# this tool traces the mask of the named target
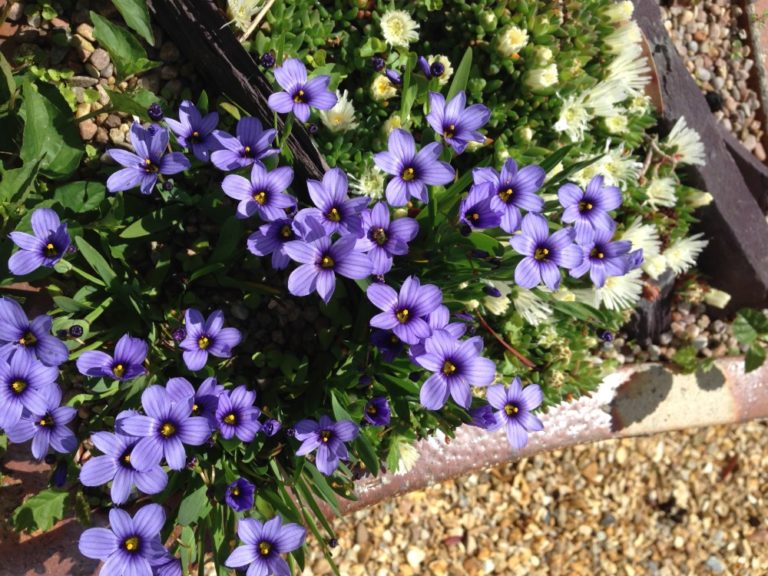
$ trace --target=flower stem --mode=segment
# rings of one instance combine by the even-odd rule
[[[536,365],[522,354],[507,343],[498,333],[494,331],[480,313],[476,313],[481,325],[509,352],[513,355],[523,364],[530,369],[535,369]]]

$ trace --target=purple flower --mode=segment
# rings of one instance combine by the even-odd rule
[[[34,458],[41,459],[47,454],[50,445],[58,453],[68,453],[74,451],[77,447],[77,441],[74,434],[66,425],[75,418],[77,412],[73,407],[61,406],[62,394],[60,388],[56,385],[46,386],[46,395],[41,409],[36,409],[24,414],[20,420],[5,430],[10,442],[19,443],[32,439],[32,453]]]
[[[240,478],[227,487],[225,495],[225,503],[236,512],[243,512],[249,510],[254,506],[255,485],[243,478]]]
[[[390,409],[388,401],[386,397],[374,397],[368,401],[365,407],[363,415],[364,420],[370,424],[376,426],[387,426],[390,422]]]
[[[142,404],[146,415],[133,415],[122,419],[120,431],[141,438],[132,451],[131,460],[134,467],[141,472],[153,468],[165,457],[170,469],[179,470],[185,468],[186,458],[184,444],[197,446],[202,444],[210,437],[210,427],[206,418],[191,416],[193,398],[173,402],[169,393],[162,386],[152,385],[142,392]]]
[[[586,229],[581,235],[577,233],[577,241],[583,252],[583,262],[569,271],[571,276],[578,278],[589,272],[590,278],[597,288],[601,288],[605,283],[607,277],[625,275],[629,270],[629,263],[628,254],[631,248],[631,242],[622,240],[610,241],[615,231],[611,228],[607,230],[603,229]]]
[[[317,238],[310,241],[296,240],[284,244],[284,249],[293,260],[302,263],[289,276],[288,284],[289,292],[296,296],[305,296],[316,290],[323,300],[328,303],[335,289],[337,273],[350,279],[361,279],[370,275],[372,265],[367,256],[354,250],[356,238],[352,236],[345,236],[339,239],[333,245],[327,236],[317,237],[317,231],[309,238]],[[313,218],[308,220],[321,227]]]
[[[430,112],[426,115],[426,120],[435,132],[443,136],[446,142],[460,155],[470,141],[484,143],[485,137],[477,130],[486,124],[490,117],[490,110],[482,104],[474,104],[465,109],[466,103],[466,96],[464,91],[460,91],[446,104],[445,96],[436,92],[429,92],[429,100]]]
[[[402,75],[396,71],[392,69],[388,69],[385,71],[385,75],[390,81],[394,86],[402,86]]]
[[[61,222],[55,211],[47,208],[33,210],[31,218],[31,224],[34,235],[17,231],[11,232],[9,236],[20,249],[8,259],[8,267],[11,273],[18,276],[29,274],[41,266],[52,267],[61,260],[69,247],[71,242],[67,229],[67,224]]]
[[[221,358],[230,358],[231,350],[241,342],[241,332],[233,327],[224,328],[224,316],[221,310],[215,310],[206,320],[198,310],[190,308],[185,311],[185,322],[187,334],[179,346],[184,350],[183,359],[188,369],[192,371],[200,370],[205,366],[209,354]]]
[[[476,408],[470,409],[469,413],[471,417],[470,425],[485,429],[494,429],[498,427],[498,422],[491,406],[487,404],[485,404]]]
[[[419,68],[422,73],[427,79],[431,79],[432,76],[430,64],[424,56],[419,56],[417,60],[417,64]]]
[[[437,286],[429,284],[422,286],[418,278],[410,276],[403,283],[399,293],[392,288],[384,284],[375,283],[370,285],[367,290],[368,299],[378,308],[383,311],[371,318],[370,323],[372,327],[388,330],[392,330],[399,339],[408,344],[416,344],[421,340],[430,336],[431,330],[424,318],[440,306],[442,299],[442,294]]]
[[[493,188],[490,182],[478,185],[473,185],[468,194],[461,202],[459,208],[460,222],[468,226],[472,229],[481,229],[494,228],[499,226],[501,219],[500,213],[492,209]]]
[[[188,398],[192,398],[192,415],[204,417],[208,420],[212,430],[217,427],[216,412],[218,407],[219,397],[224,391],[224,387],[218,384],[216,379],[213,377],[206,378],[196,391],[189,381],[181,377],[176,377],[169,380],[166,385],[166,389],[171,397],[173,402],[183,401]]]
[[[152,566],[152,576],[183,576],[181,561],[177,558],[172,556],[166,551],[164,557],[159,561],[160,563]]]
[[[46,400],[54,386],[59,373],[57,367],[48,367],[26,354],[20,353],[15,353],[8,360],[0,358],[0,424],[0,428],[10,428],[19,422],[25,410],[30,413],[40,414],[45,412],[47,405]]]
[[[219,149],[219,142],[214,132],[219,120],[218,112],[211,112],[203,117],[195,105],[190,100],[183,100],[179,107],[179,121],[168,118],[164,118],[167,124],[175,134],[180,145],[191,150],[195,157],[200,161],[208,162],[211,150]]]
[[[111,493],[111,498],[114,503],[119,505],[124,503],[128,500],[133,485],[146,494],[156,494],[164,490],[167,484],[167,475],[158,463],[142,471],[137,470],[133,465],[132,454],[135,445],[139,442],[139,438],[106,432],[96,432],[90,436],[93,443],[104,455],[92,457],[83,466],[80,473],[80,482],[86,486],[100,486],[112,480]]]
[[[391,362],[402,353],[405,347],[404,343],[391,331],[381,330],[374,329],[371,334],[371,341],[378,349],[382,356],[382,359],[386,362]]]
[[[334,423],[328,416],[321,416],[319,422],[309,419],[302,420],[295,425],[295,437],[303,443],[296,452],[296,456],[303,456],[317,449],[316,464],[319,471],[328,476],[332,474],[338,466],[340,460],[348,460],[348,452],[344,443],[354,440],[359,434],[359,426],[348,420],[344,420]]]
[[[522,221],[522,232],[510,239],[511,246],[519,253],[525,256],[515,270],[515,282],[522,287],[531,289],[543,282],[553,291],[558,289],[561,279],[559,267],[570,269],[580,265],[583,259],[583,254],[581,249],[573,243],[574,237],[574,230],[570,228],[559,230],[550,236],[547,221],[543,217],[533,213],[528,213]]]
[[[239,520],[237,531],[242,544],[235,549],[225,562],[226,567],[238,568],[250,565],[247,571],[248,576],[287,576],[291,573],[288,564],[280,555],[294,551],[303,545],[306,535],[306,530],[301,526],[291,523],[282,525],[281,517],[277,516],[264,523],[250,518]]]
[[[188,169],[191,165],[189,161],[182,153],[174,152],[166,154],[169,140],[168,130],[154,125],[147,129],[143,128],[138,122],[134,122],[130,130],[131,140],[135,153],[120,149],[114,148],[107,151],[110,157],[125,168],[112,174],[107,181],[107,188],[111,193],[127,190],[139,186],[141,193],[147,195],[151,193],[158,180],[159,174],[172,175]]]
[[[261,431],[268,437],[272,437],[276,435],[282,427],[281,423],[274,419],[267,419],[262,425]]]
[[[481,337],[474,337],[464,341],[458,341],[445,331],[437,331],[425,343],[425,353],[415,358],[416,363],[433,373],[425,382],[420,391],[420,402],[426,409],[435,410],[442,408],[450,395],[456,403],[466,409],[471,404],[471,395],[470,386],[486,386],[492,383],[495,377],[495,364],[490,360],[480,356],[483,346]]]
[[[288,218],[283,218],[263,225],[255,232],[250,235],[247,240],[247,247],[250,252],[255,255],[260,256],[272,255],[271,262],[273,269],[280,270],[286,268],[290,261],[288,254],[285,249],[285,244],[297,238],[292,226],[292,220]]]
[[[328,235],[335,233],[343,234],[351,234],[357,237],[362,235],[361,213],[366,207],[369,201],[368,197],[359,197],[351,199],[348,196],[348,182],[346,174],[340,168],[333,168],[324,174],[322,182],[314,180],[307,180],[308,192],[316,208],[307,208],[299,212],[296,219],[302,221],[309,216],[322,224]]]
[[[453,168],[447,163],[438,160],[443,148],[438,142],[432,142],[416,153],[415,142],[412,135],[403,129],[396,129],[390,133],[388,143],[388,151],[374,154],[374,163],[383,171],[394,176],[387,185],[386,196],[388,203],[393,206],[402,206],[406,204],[409,197],[418,199],[425,203],[428,202],[427,185],[440,185],[447,184],[453,180],[455,173]]]
[[[415,238],[419,230],[418,222],[414,218],[404,217],[391,221],[389,208],[385,202],[379,202],[370,210],[362,211],[362,220],[363,236],[357,240],[355,248],[368,254],[372,264],[372,274],[379,275],[385,274],[391,270],[393,263],[393,256],[408,254],[408,243]]]
[[[258,213],[259,217],[267,221],[277,220],[286,217],[285,208],[290,208],[296,206],[296,200],[293,196],[284,193],[293,180],[293,170],[289,167],[279,167],[272,171],[268,171],[261,162],[255,162],[252,168],[250,180],[238,175],[229,175],[225,177],[221,185],[223,190],[227,196],[240,201],[237,210],[237,217],[242,219],[251,217],[254,213]]]
[[[491,406],[497,409],[496,416],[499,426],[504,425],[510,445],[515,449],[521,449],[527,444],[528,432],[543,430],[543,425],[539,418],[531,414],[531,411],[539,407],[543,399],[543,395],[541,389],[538,385],[532,384],[523,388],[517,376],[506,390],[503,385],[490,386],[487,390],[487,398]]]
[[[306,68],[299,59],[287,59],[283,65],[274,69],[275,78],[277,82],[284,91],[274,93],[268,97],[268,106],[277,113],[286,114],[292,112],[302,122],[307,122],[310,116],[310,107],[322,110],[331,109],[337,102],[337,95],[327,89],[331,78],[326,75],[320,75],[308,81]]]
[[[491,208],[501,214],[501,229],[511,234],[517,231],[520,227],[521,215],[520,208],[530,212],[541,212],[545,201],[535,193],[540,190],[546,175],[544,169],[537,165],[530,165],[519,169],[514,159],[509,158],[505,162],[500,174],[491,168],[477,168],[473,170],[473,179],[475,184],[491,183],[493,187]]]
[[[269,147],[276,135],[276,131],[272,129],[264,130],[262,124],[257,118],[249,117],[243,117],[238,122],[236,128],[236,137],[219,130],[213,132],[221,147],[211,153],[211,161],[219,170],[228,171],[245,167],[264,158],[279,153],[278,149]]]
[[[9,298],[0,298],[0,358],[6,358],[14,351],[26,355],[31,359],[38,358],[45,366],[58,366],[68,359],[69,353],[65,344],[50,334],[52,325],[52,318],[46,315],[40,315],[30,322],[19,303]]]
[[[160,542],[160,531],[165,521],[165,512],[161,506],[153,503],[145,506],[138,510],[133,518],[123,510],[116,508],[110,509],[109,516],[111,529],[103,528],[91,528],[83,532],[79,541],[79,550],[86,557],[105,561],[101,573],[105,575],[133,575],[150,576],[153,572],[153,567],[166,563],[167,552]]]
[[[439,330],[447,332],[452,338],[457,339],[461,338],[466,332],[466,325],[462,322],[450,322],[450,312],[446,306],[441,305],[428,315],[427,322],[433,334]],[[415,363],[415,358],[426,353],[425,340],[411,346],[409,350],[409,356]]]
[[[225,392],[220,395],[218,401],[218,407],[216,411],[216,418],[221,435],[224,439],[230,439],[235,436],[244,442],[251,442],[262,427],[257,418],[262,414],[260,410],[253,405],[256,399],[256,393],[248,390],[242,385],[229,392]]]
[[[114,358],[101,351],[87,351],[81,354],[76,363],[78,369],[81,374],[92,377],[103,377],[123,381],[132,379],[147,372],[142,365],[147,355],[148,347],[146,342],[138,338],[134,338],[125,333],[118,341],[116,345]]]
[[[614,223],[608,212],[617,208],[621,205],[622,197],[620,189],[614,186],[603,186],[604,177],[599,175],[591,179],[583,192],[576,184],[566,183],[558,189],[558,196],[560,203],[565,209],[563,214],[562,221],[568,223],[574,223],[577,233],[581,234],[584,230],[591,228],[614,229]]]

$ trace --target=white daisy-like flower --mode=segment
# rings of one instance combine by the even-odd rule
[[[574,142],[579,141],[582,139],[592,117],[587,107],[584,102],[584,95],[579,96],[569,96],[564,102],[561,108],[559,118],[554,127],[556,131],[566,134]]]
[[[320,110],[319,115],[321,122],[333,133],[344,132],[358,127],[358,122],[355,121],[355,112],[353,104],[348,98],[348,94],[347,90],[340,92],[336,90],[337,102],[330,110]]]
[[[400,458],[397,469],[394,473],[397,475],[403,475],[411,471],[420,457],[420,453],[418,451],[412,444],[407,444],[402,441],[398,443],[398,449]]]
[[[679,164],[683,164],[698,165],[702,166],[706,164],[706,152],[698,131],[688,127],[685,117],[681,116],[663,143],[663,147],[668,151]]]
[[[241,31],[246,32],[254,18],[263,6],[263,0],[228,0],[227,5],[227,16]]]
[[[393,130],[397,129],[402,127],[402,122],[401,118],[399,114],[393,114],[385,121],[382,128],[384,133],[388,136]]]
[[[642,169],[642,163],[637,161],[630,153],[625,153],[623,142],[621,145],[608,151],[601,164],[601,172],[604,176],[606,185],[620,186],[624,190],[628,181],[636,181]]]
[[[600,307],[601,305],[610,310],[625,310],[634,308],[641,298],[643,289],[642,274],[641,270],[635,269],[622,276],[615,276],[607,278],[604,287],[594,290],[593,303],[594,307]]]
[[[396,87],[392,83],[385,75],[379,75],[374,78],[371,88],[373,99],[377,101],[385,101],[397,95]]]
[[[517,286],[515,292],[512,297],[512,302],[515,309],[529,324],[536,326],[547,321],[552,317],[553,312],[549,305],[540,298],[533,292],[533,291]]]
[[[631,251],[639,250],[643,250],[643,256],[646,261],[659,255],[661,251],[661,240],[657,228],[652,224],[643,224],[641,218],[637,217],[632,223],[624,232],[619,239],[629,241],[632,245]]]
[[[650,74],[651,70],[647,58],[643,53],[641,46],[637,44],[626,44],[624,49],[609,65],[606,80],[616,82],[634,95],[642,95],[646,86],[650,81]]]
[[[674,178],[670,177],[664,177],[660,178],[656,178],[650,181],[646,188],[648,203],[652,208],[663,207],[670,207],[675,206],[677,202],[676,189],[676,182]]]
[[[666,271],[669,267],[665,256],[661,254],[658,254],[649,258],[644,258],[642,269],[648,276],[657,281]]]
[[[380,20],[380,24],[385,41],[392,46],[408,47],[410,43],[418,40],[418,34],[419,24],[415,22],[407,12],[400,10],[390,10],[383,14]]]
[[[545,46],[538,46],[535,53],[536,55],[536,59],[538,64],[543,66],[548,64],[552,61],[553,57],[553,53],[551,49]]]
[[[384,197],[386,178],[386,174],[380,170],[374,165],[366,168],[359,178],[349,173],[349,188],[352,193],[357,195],[366,196],[374,200],[380,200]]]
[[[625,87],[615,80],[606,80],[599,83],[584,92],[584,105],[591,109],[591,113],[595,116],[604,117],[611,117],[618,114],[617,106],[627,99],[628,93]]]
[[[725,308],[731,300],[731,295],[728,293],[711,287],[704,295],[703,299],[706,304],[721,309]]]
[[[605,117],[604,122],[607,129],[611,134],[619,135],[628,132],[628,120],[626,114],[617,114],[617,115]]]
[[[633,21],[628,21],[605,38],[604,42],[607,47],[609,52],[613,54],[620,54],[628,44],[637,44],[641,42],[642,38],[641,30],[638,24]]]
[[[548,66],[531,70],[526,74],[525,83],[532,89],[544,89],[556,85],[559,79],[558,70],[556,63],[553,63]]]
[[[644,114],[648,111],[651,105],[651,100],[649,96],[643,95],[639,95],[632,98],[629,103],[628,110],[631,114],[635,115],[639,115]]]
[[[701,252],[708,244],[708,240],[702,239],[704,234],[700,233],[692,236],[681,239],[670,245],[663,254],[666,259],[669,266],[676,274],[681,274],[686,272],[695,265],[697,259]]]
[[[498,50],[500,54],[506,57],[510,57],[517,53],[526,46],[529,40],[529,36],[527,30],[517,27],[519,26],[512,25],[503,32],[500,36],[498,46]]]
[[[486,310],[490,311],[493,315],[503,315],[508,310],[510,303],[509,294],[511,293],[511,289],[508,284],[491,280],[486,280],[486,284],[491,287],[496,289],[500,292],[501,296],[497,297],[488,295],[484,298],[482,303]]]
[[[427,56],[427,60],[431,67],[433,63],[437,62],[443,65],[445,71],[438,78],[438,82],[441,87],[448,83],[454,72],[454,69],[448,57],[439,54],[437,55],[431,55]]]
[[[607,8],[604,13],[612,22],[626,22],[631,19],[634,11],[634,4],[629,0],[624,0],[616,3]]]

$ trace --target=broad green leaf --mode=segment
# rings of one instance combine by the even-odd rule
[[[472,62],[472,50],[470,46],[465,52],[455,74],[446,99],[449,100],[461,91],[465,90],[470,74]]]
[[[368,58],[378,53],[382,53],[386,52],[386,45],[383,40],[373,36],[371,36],[359,49],[360,56],[364,58]]]
[[[159,62],[153,62],[148,59],[145,51],[135,36],[128,31],[91,11],[90,16],[94,26],[94,35],[96,39],[109,53],[120,76],[130,76],[150,69],[159,65]]]
[[[58,187],[54,193],[54,199],[58,202],[65,208],[77,213],[81,213],[97,209],[106,196],[106,188],[101,182],[87,181],[78,181],[63,185]]]
[[[334,417],[337,421],[346,420],[352,420],[352,418],[349,414],[341,405],[336,396],[335,391],[331,391],[331,400]]]
[[[177,206],[168,206],[146,215],[133,223],[123,230],[120,235],[121,238],[130,239],[139,238],[151,235],[171,226],[182,216],[183,212],[182,208]]]
[[[117,276],[104,257],[82,237],[76,237],[75,241],[80,252],[94,271],[95,271],[104,282],[106,286],[110,287]]]
[[[64,517],[64,508],[69,495],[67,491],[59,491],[51,489],[46,489],[32,496],[23,502],[13,513],[12,522],[16,529],[31,532],[38,530],[48,531],[58,521]]]
[[[16,90],[16,83],[13,76],[12,70],[4,55],[0,52],[0,106],[7,104],[9,108],[13,108],[13,103]]]
[[[0,182],[0,208],[4,205],[9,206],[13,203],[21,203],[19,200],[31,187],[38,173],[42,160],[40,159],[35,162],[27,162],[22,167],[6,171],[1,175],[2,179]]]
[[[208,487],[203,485],[185,497],[181,502],[176,521],[177,525],[186,526],[205,516],[211,511],[211,505],[207,493]]]
[[[372,444],[364,432],[361,432],[357,439],[355,440],[354,445],[359,456],[370,472],[376,477],[379,473],[379,459]]]
[[[20,153],[22,160],[26,163],[36,163],[42,158],[39,169],[43,175],[52,179],[64,179],[70,176],[77,168],[84,152],[80,138],[69,107],[56,87],[51,84],[27,82],[23,86],[23,98],[22,113],[24,120],[23,142]]]
[[[111,0],[125,20],[129,27],[138,33],[148,44],[153,45],[155,41],[150,22],[147,4],[144,0]]]
[[[766,359],[766,350],[758,344],[755,344],[748,349],[745,356],[745,372],[750,372],[758,368],[763,365]]]
[[[235,250],[242,244],[242,237],[244,233],[244,225],[242,221],[233,216],[225,221],[221,228],[218,242],[210,258],[209,263],[224,262],[228,261]]]
[[[308,485],[312,487],[313,491],[322,497],[322,498],[333,510],[337,516],[341,515],[336,494],[330,486],[324,476],[317,469],[314,465],[308,465],[303,468],[312,476],[312,480],[307,479]]]
[[[138,90],[132,93],[124,93],[108,90],[106,91],[110,99],[110,104],[114,110],[125,113],[137,116],[144,120],[149,120],[147,109],[153,102],[157,101],[157,96],[146,90]]]
[[[734,336],[741,344],[750,345],[756,341],[759,335],[757,331],[743,315],[740,311],[733,323],[732,328]]]

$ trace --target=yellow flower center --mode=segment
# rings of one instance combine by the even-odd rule
[[[126,539],[123,544],[126,551],[130,552],[134,552],[138,551],[139,546],[140,542],[139,538],[137,536],[133,536]]]
[[[305,93],[303,89],[301,89],[295,94],[293,99],[295,103],[304,103],[305,101]]]
[[[210,344],[210,339],[206,336],[201,336],[198,340],[198,345],[200,349],[204,350],[208,348]]]
[[[587,201],[580,201],[578,207],[579,205],[579,210],[582,212],[589,211],[593,209],[593,204]]]
[[[590,257],[600,259],[604,259],[605,255],[604,252],[601,251],[597,248],[593,248],[590,253]]]
[[[161,427],[160,432],[162,436],[167,438],[175,434],[177,428],[171,423],[166,421]]]
[[[408,167],[403,171],[402,175],[402,179],[405,181],[409,181],[413,180],[416,176],[414,168],[410,167]]]
[[[237,421],[237,415],[233,413],[228,413],[223,419],[224,422],[229,425],[235,425]]]
[[[147,173],[157,173],[159,169],[159,167],[154,164],[151,160],[152,159],[145,159],[144,162],[144,171]]]
[[[254,201],[256,201],[259,205],[263,205],[266,203],[267,199],[267,193],[264,191],[257,191],[253,196]]]
[[[291,228],[290,225],[285,224],[281,229],[280,233],[282,237],[287,239],[292,237],[293,233]]]
[[[238,496],[240,495],[240,491],[238,487],[236,485],[233,489],[232,487],[231,494],[234,496]]]
[[[409,309],[405,308],[401,309],[396,312],[396,317],[398,321],[402,324],[406,323],[409,319],[410,313]]]
[[[269,555],[271,551],[272,545],[265,541],[261,541],[258,546],[259,552],[261,555],[265,557]]]
[[[451,124],[446,128],[444,130],[444,137],[447,138],[452,138],[455,134],[455,124]]]
[[[191,138],[196,141],[199,140],[200,136],[200,133],[197,131],[193,131],[191,135]]]
[[[368,404],[366,407],[366,412],[370,415],[375,415],[377,414],[377,410],[375,406],[372,404]]]
[[[339,210],[335,207],[334,207],[328,212],[327,216],[330,221],[334,222],[339,222],[341,219],[341,215]]]
[[[130,453],[127,453],[122,456],[122,460],[124,464],[130,464],[131,460]]]
[[[379,227],[375,229],[371,232],[371,236],[373,240],[377,245],[382,246],[387,242],[387,237],[386,232],[384,228]]]
[[[541,248],[536,248],[534,254],[534,258],[539,261],[545,260],[551,251],[548,248],[544,247],[539,247]]]
[[[330,440],[332,436],[332,432],[329,430],[324,430],[320,432],[320,438],[323,443],[328,443]]]
[[[36,337],[31,331],[27,331],[19,340],[19,344],[22,346],[29,346],[34,345],[37,341]]]
[[[198,404],[196,403],[194,403],[192,407],[192,411],[193,415],[198,415],[200,411],[200,408]]]
[[[334,259],[327,255],[322,257],[320,264],[321,267],[325,269],[329,269],[333,268],[335,264]]]
[[[510,186],[503,190],[498,192],[498,196],[501,200],[502,202],[507,203],[509,199],[513,196],[514,192],[513,188]]]
[[[443,365],[442,370],[443,374],[449,376],[453,374],[457,371],[457,369],[456,365],[451,362],[450,360],[446,360]]]
[[[480,218],[480,216],[478,212],[473,212],[470,217],[473,221],[477,222]]]
[[[504,409],[505,413],[509,416],[511,416],[518,413],[519,409],[516,405],[512,404],[505,404]]]
[[[251,147],[249,146],[245,146],[244,149],[243,153],[246,158],[250,157],[251,155]]]
[[[11,387],[14,393],[19,394],[20,394],[26,389],[28,385],[26,381],[20,380],[16,380],[12,382]]]
[[[113,373],[117,378],[121,378],[123,375],[125,371],[125,369],[124,365],[119,363],[115,365],[112,369]]]
[[[51,415],[47,415],[43,417],[38,421],[38,425],[41,427],[50,427],[54,425],[53,419],[49,416]]]
[[[46,244],[45,251],[45,256],[50,258],[58,256],[58,252],[55,246],[52,242],[50,242]]]

